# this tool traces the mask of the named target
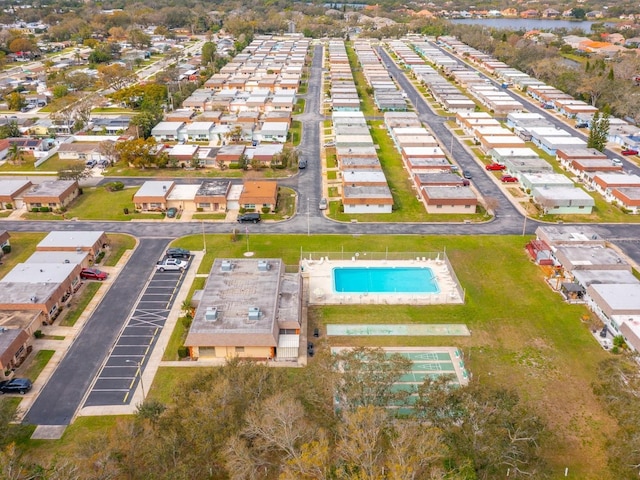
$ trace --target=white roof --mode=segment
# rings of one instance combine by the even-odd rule
[[[0,195],[10,195],[20,190],[31,183],[29,180],[13,179],[6,180],[0,180]]]
[[[59,263],[82,264],[87,258],[90,252],[84,251],[36,251],[24,262],[29,264],[36,263],[34,264],[47,263]]]
[[[190,185],[181,185],[179,184],[174,186],[174,187],[168,195],[167,200],[193,200],[200,187],[200,184]]]
[[[196,153],[199,148],[199,145],[183,144],[179,144],[172,147],[169,151],[169,155],[180,156],[192,156]]]
[[[36,248],[56,247],[68,247],[72,248],[79,247],[92,247],[101,238],[105,231],[55,231],[49,233],[37,246]]]
[[[19,263],[0,281],[0,283],[27,283],[31,284],[50,283],[61,283],[66,280],[77,266],[77,264],[71,263],[67,264],[63,263]]]
[[[174,183],[173,181],[145,181],[138,191],[135,193],[134,197],[138,196],[142,197],[143,196],[147,197],[148,196],[154,197],[160,196],[164,197],[169,190],[173,187]]]

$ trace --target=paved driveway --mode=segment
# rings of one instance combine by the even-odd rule
[[[169,238],[142,238],[136,250],[79,334],[25,417],[25,423],[41,425],[67,425],[71,422],[93,380],[119,335],[156,262],[169,242]]]

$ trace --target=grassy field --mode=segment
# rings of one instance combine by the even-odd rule
[[[223,220],[227,217],[225,213],[195,213],[192,215],[192,219],[197,220]]]
[[[53,350],[41,350],[36,353],[34,357],[28,360],[29,363],[27,367],[20,375],[29,379],[33,382],[37,379],[39,375],[52,357],[56,351]]]
[[[612,420],[592,392],[591,385],[596,379],[596,365],[610,354],[598,347],[582,317],[589,314],[584,306],[567,304],[544,283],[543,272],[528,259],[523,248],[528,238],[519,236],[483,237],[377,236],[351,237],[319,236],[273,236],[251,235],[251,249],[256,256],[279,257],[292,266],[298,261],[301,247],[304,252],[377,251],[446,251],[466,294],[466,304],[450,306],[334,306],[310,307],[309,328],[321,328],[320,349],[330,345],[404,346],[458,346],[465,352],[465,363],[478,381],[515,389],[527,405],[545,418],[552,432],[544,445],[543,454],[557,473],[568,467],[572,479],[608,479],[604,449],[605,435],[615,434]],[[330,323],[465,323],[473,333],[469,337],[325,337],[325,326]],[[209,272],[214,257],[240,257],[246,248],[243,234],[234,242],[226,235],[207,236],[207,252],[199,273]],[[157,389],[158,398],[169,398],[177,380],[169,370],[157,378],[152,389]],[[202,249],[202,237],[197,235],[174,242],[186,248]],[[173,332],[181,338],[184,332]]]
[[[11,253],[2,256],[2,261],[0,265],[0,279],[2,278],[19,263],[23,263],[35,250],[35,245],[41,241],[46,235],[46,233],[33,233],[11,232],[10,243],[11,241]]]
[[[376,108],[374,103],[372,94],[367,93],[367,89],[369,86],[359,66],[359,63],[355,52],[349,43],[347,43],[346,48],[349,61],[360,100],[361,106],[361,110],[365,116],[371,116],[379,113]]]
[[[466,304],[449,306],[336,306],[310,307],[309,328],[319,327],[322,333],[317,348],[325,348],[329,345],[442,346],[459,346],[464,352],[466,365],[478,381],[515,389],[529,408],[542,416],[549,426],[550,435],[542,443],[542,454],[550,463],[557,479],[568,466],[570,479],[591,480],[609,480],[604,452],[605,436],[615,434],[615,427],[605,408],[592,393],[591,385],[596,379],[596,365],[610,354],[600,348],[581,319],[589,313],[584,306],[565,304],[544,282],[542,270],[529,261],[523,248],[529,237],[511,236],[448,237],[442,236],[349,236],[261,235],[251,234],[250,249],[258,257],[282,258],[287,265],[296,265],[302,252],[365,252],[369,251],[420,252],[446,251],[466,294]],[[469,337],[325,337],[325,326],[330,323],[465,323],[473,334]],[[241,257],[247,247],[243,234],[234,237],[230,235],[210,235],[206,236],[207,252],[198,273],[208,273],[215,257]],[[50,451],[62,454],[73,444],[72,433],[76,442],[86,441],[92,429],[114,429],[114,417],[90,419],[80,419],[69,428],[62,440],[45,444]],[[161,368],[150,390],[151,397],[168,403],[182,378],[195,374],[195,369],[177,369]],[[174,241],[174,245],[195,250],[202,250],[202,235],[194,235]],[[184,326],[178,326],[174,331],[165,357],[170,360],[182,341]],[[191,293],[204,284],[205,279],[199,276],[191,287]],[[30,441],[29,446],[39,452],[45,443]]]
[[[121,191],[111,192],[103,187],[83,188],[83,195],[74,201],[66,213],[66,218],[77,218],[83,220],[105,220],[128,221],[135,219],[160,219],[164,218],[162,213],[134,213],[133,195],[137,189],[133,189],[127,188]],[[130,212],[127,214],[123,213],[125,208]],[[110,207],[105,208],[106,204]]]
[[[134,248],[136,244],[136,240],[135,238],[125,234],[115,234],[112,233],[108,235],[110,245],[110,251],[103,263],[106,266],[115,266],[126,250],[130,250]]]
[[[80,290],[76,293],[71,301],[63,311],[60,318],[59,323],[60,326],[73,326],[84,311],[103,283],[95,281],[97,282],[86,282]]]

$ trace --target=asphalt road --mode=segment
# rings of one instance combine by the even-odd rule
[[[79,334],[25,417],[24,423],[42,425],[66,425],[70,423],[108,353],[114,344],[138,297],[157,260],[170,240],[166,235],[156,238],[140,238],[139,246],[136,250]],[[85,223],[83,229],[93,228]]]

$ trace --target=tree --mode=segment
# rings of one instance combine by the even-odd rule
[[[22,165],[24,158],[24,153],[19,147],[18,143],[11,143],[8,150],[7,159],[10,164],[15,165]]]
[[[26,100],[24,96],[17,92],[12,92],[6,96],[7,103],[9,110],[18,111],[26,105]]]
[[[599,110],[594,115],[591,122],[591,126],[588,138],[587,145],[588,148],[594,148],[602,152],[606,149],[610,123],[609,120],[609,114],[605,112],[601,117]]]
[[[122,65],[116,63],[108,66],[102,66],[98,68],[98,74],[101,84],[106,88],[111,88],[115,90],[121,89],[135,82],[137,75],[132,71]]]
[[[206,66],[213,62],[215,60],[217,47],[215,43],[208,41],[203,44],[202,51],[202,64]]]
[[[132,28],[128,33],[128,37],[131,44],[136,48],[140,49],[151,46],[151,37],[138,28]]]
[[[116,143],[116,150],[120,158],[125,164],[144,169],[153,166],[158,166],[158,158],[156,154],[156,144],[155,139],[151,138],[145,140],[140,138]]]
[[[88,178],[91,174],[89,170],[87,169],[83,163],[74,163],[65,166],[59,169],[57,174],[59,180],[73,180],[77,181],[84,178]]]
[[[15,137],[19,137],[22,135],[20,131],[19,127],[16,121],[11,121],[6,124],[1,126],[0,127],[0,139],[10,138]]]
[[[35,46],[31,40],[27,38],[23,37],[18,37],[11,41],[9,45],[9,50],[14,53],[21,52],[31,52],[35,50]]]
[[[53,87],[52,91],[54,98],[61,98],[65,96],[69,93],[69,90],[67,86],[63,84],[60,84]]]
[[[409,371],[411,366],[411,361],[400,354],[387,355],[381,348],[374,349],[362,347],[341,351],[334,356],[334,369],[340,372],[340,376],[335,387],[338,406],[341,410],[353,410],[360,406],[374,406],[385,407],[391,405],[401,405],[410,392],[393,390],[393,385],[401,376]]]
[[[130,125],[136,128],[136,135],[145,139],[150,138],[152,130],[162,119],[162,111],[159,107],[155,109],[149,109],[143,111],[131,119]]]

